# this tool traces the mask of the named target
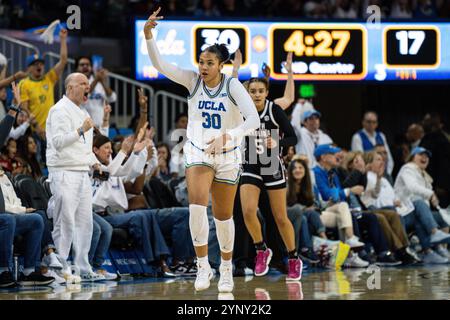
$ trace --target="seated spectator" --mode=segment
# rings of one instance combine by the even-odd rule
[[[386,168],[388,174],[392,175],[392,173],[394,166],[393,158],[388,145],[387,140],[384,134],[378,130],[378,116],[374,111],[369,111],[364,114],[362,122],[363,129],[360,130],[353,135],[351,145],[351,151],[358,151],[367,152],[372,150],[378,145],[384,145],[387,153],[387,157]]]
[[[9,138],[6,144],[2,149],[0,159],[0,164],[5,172],[9,172],[13,176],[24,173],[26,168],[22,159],[17,158],[17,143],[15,139]]]
[[[320,145],[329,144],[333,143],[332,139],[320,129],[320,125],[321,113],[316,110],[312,110],[310,111],[305,111],[301,119],[303,126],[297,134],[300,138],[296,146],[296,153],[302,155],[306,155],[309,160],[309,167],[313,168],[317,165],[317,161],[314,155],[315,148]]]
[[[169,132],[163,141],[170,147],[168,148],[173,149],[177,144],[181,143],[186,140],[186,131],[188,123],[188,117],[186,113],[182,113],[178,115],[177,116],[175,120],[175,128],[169,131]]]
[[[418,2],[414,11],[414,18],[424,19],[431,18],[436,18],[437,16],[437,12],[436,1],[432,0],[418,0]]]
[[[380,225],[376,216],[370,213],[361,211],[361,206],[354,206],[351,200],[353,196],[357,196],[362,194],[364,189],[364,185],[353,185],[346,188],[343,187],[337,172],[338,163],[335,155],[342,150],[327,145],[317,146],[315,153],[318,160],[320,159],[319,165],[313,169],[316,176],[317,187],[323,200],[329,203],[327,206],[335,206],[340,205],[343,211],[350,211],[347,201],[351,202],[353,213],[350,213],[355,234],[359,234],[359,228],[368,232],[368,239],[372,245],[377,256],[375,262],[380,265],[392,265],[399,264],[393,257],[389,249]],[[359,253],[363,256],[366,256],[365,252]],[[368,255],[366,259],[371,259]]]
[[[333,18],[342,19],[355,19],[358,17],[357,8],[356,3],[355,5],[354,1],[348,0],[334,0],[335,4],[335,9],[333,14]]]
[[[171,153],[168,145],[164,143],[158,143],[157,147],[158,159],[158,165],[155,171],[154,172],[154,176],[155,176],[159,179],[164,182],[168,182],[172,177],[170,170]]]
[[[426,114],[423,120],[423,126],[425,134],[420,143],[420,146],[430,151],[433,157],[429,159],[429,163],[427,167],[427,171],[433,179],[433,184],[434,190],[440,201],[441,206],[446,209],[450,204],[450,142],[443,128],[440,115],[436,113]]]
[[[53,282],[55,278],[42,275],[40,271],[40,261],[41,243],[43,238],[44,228],[44,222],[42,218],[38,213],[34,213],[36,209],[23,207],[21,201],[17,196],[11,183],[3,171],[0,171],[0,185],[4,200],[5,208],[6,213],[0,213],[0,224],[4,224],[0,230],[3,248],[0,252],[0,287],[9,287],[15,285],[11,271],[13,267],[13,241],[15,236],[21,235],[25,237],[24,270],[19,275],[18,284],[22,286],[47,285]]]
[[[363,181],[362,183],[365,187],[365,192],[361,197],[355,196],[359,206],[367,213],[372,213],[376,215],[389,246],[389,248],[404,265],[413,264],[421,260],[416,259],[416,254],[408,250],[409,243],[407,235],[402,224],[401,217],[397,213],[392,203],[383,203],[386,196],[384,192],[389,192],[394,193],[391,185],[387,186],[388,181],[384,178],[385,163],[383,157],[376,152],[372,151],[364,155],[360,152],[350,153],[347,157],[344,166],[348,173],[343,183],[343,187],[348,187],[357,182],[357,177]],[[380,186],[379,193],[371,193],[371,188],[375,185]]]
[[[328,18],[328,7],[327,2],[318,0],[307,0],[304,5],[303,10],[305,17],[309,18],[318,19],[324,19]]]
[[[37,145],[34,139],[31,135],[23,135],[17,142],[17,154],[26,164],[26,168],[24,173],[32,176],[36,180],[42,176],[42,172],[40,164],[37,159],[36,154],[37,156]]]
[[[430,210],[423,201],[410,201],[410,199],[404,199],[400,200],[391,185],[384,179],[379,179],[377,185],[377,174],[369,171],[368,176],[368,183],[365,192],[361,199],[368,206],[374,206],[395,209],[402,217],[402,221],[407,231],[414,229],[418,237],[423,250],[423,261],[426,263],[444,263],[444,259],[431,249],[431,243],[435,244],[446,239],[448,235],[437,229],[437,225]],[[376,163],[382,163],[381,157],[374,152],[371,157],[376,158]],[[374,162],[368,159],[367,162]],[[433,238],[430,242],[430,236]],[[379,166],[375,163],[375,167]],[[380,170],[379,167],[376,171]]]
[[[394,0],[391,7],[390,18],[392,18],[411,19],[413,16],[411,0]]]
[[[213,0],[201,0],[200,7],[196,9],[193,13],[194,16],[199,17],[205,18],[218,17],[220,16],[220,13],[215,4]]]
[[[377,144],[373,150],[374,151],[380,155],[381,155],[383,161],[385,165],[384,166],[384,172],[383,177],[392,185],[394,184],[394,180],[391,174],[387,171],[386,166],[389,160],[389,155],[386,149],[385,145],[379,144]]]
[[[98,70],[93,70],[92,59],[87,56],[80,56],[75,63],[75,69],[79,72],[84,74],[89,79],[90,88],[88,100],[83,106],[89,114],[93,120],[95,125],[99,128],[101,127],[103,122],[104,108],[105,104],[110,104],[116,102],[117,98],[116,93],[109,87],[108,70],[103,68]]]
[[[316,148],[314,154],[318,163],[313,169],[318,189],[323,200],[328,202],[327,206],[321,216],[323,222],[326,227],[334,228],[337,226],[342,235],[342,239],[352,248],[361,247],[365,245],[354,235],[351,215],[349,207],[346,201],[349,192],[357,192],[360,186],[345,190],[340,187],[340,183],[337,177],[332,175],[333,169],[337,167],[336,157],[335,154],[341,150],[327,145],[321,145]]]
[[[144,257],[148,263],[158,262],[161,267],[166,266],[164,257],[170,254],[154,213],[150,210],[137,210],[125,212],[128,208],[128,201],[124,185],[125,182],[134,179],[144,172],[144,168],[147,156],[146,142],[141,141],[143,133],[132,148],[133,138],[127,138],[122,144],[121,152],[118,153],[114,159],[111,158],[112,150],[111,141],[106,136],[97,135],[94,140],[93,147],[93,151],[97,158],[103,165],[102,169],[110,174],[106,178],[102,179],[92,177],[94,193],[93,203],[94,211],[115,228],[126,228],[143,250]],[[123,162],[133,147],[133,151],[123,166]]]

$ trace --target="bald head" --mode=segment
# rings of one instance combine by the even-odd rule
[[[374,133],[378,126],[378,116],[375,112],[371,111],[369,111],[364,114],[362,124],[364,129],[371,134]]]
[[[87,102],[90,87],[88,79],[84,74],[80,73],[72,73],[67,76],[65,81],[65,85],[66,95],[72,102],[79,106]]]
[[[417,141],[423,138],[424,134],[424,130],[421,124],[414,123],[410,125],[407,130],[406,135],[407,140],[412,143]]]

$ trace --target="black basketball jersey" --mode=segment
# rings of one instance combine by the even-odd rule
[[[269,161],[274,151],[273,157],[279,157],[282,151],[282,147],[280,141],[283,137],[284,132],[280,132],[280,127],[274,114],[274,109],[279,108],[279,111],[284,112],[279,106],[268,100],[266,100],[264,109],[260,112],[258,111],[260,118],[260,127],[246,136],[245,155],[245,164],[257,164],[261,166],[269,165]],[[265,140],[270,136],[277,142],[277,147],[272,149],[267,148]]]

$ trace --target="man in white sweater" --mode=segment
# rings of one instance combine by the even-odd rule
[[[86,111],[79,107],[88,100],[89,88],[89,82],[86,76],[80,73],[72,73],[67,77],[65,82],[66,94],[50,110],[46,123],[47,151],[47,163],[52,194],[49,204],[49,216],[53,216],[54,226],[52,234],[57,250],[64,259],[68,258],[71,247],[74,266],[79,269],[82,280],[90,281],[97,280],[101,276],[93,272],[88,259],[93,227],[92,214],[92,189],[89,174],[91,168],[100,170],[100,165],[92,151],[93,131],[93,122]]]

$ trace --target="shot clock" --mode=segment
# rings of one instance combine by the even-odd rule
[[[389,26],[384,29],[383,34],[383,63],[389,68],[409,68],[413,69],[424,68],[434,68],[440,65],[440,34],[439,29],[433,26],[422,26],[400,25],[398,26]]]
[[[269,30],[269,62],[273,69],[272,77],[285,80],[286,76],[282,66],[287,52],[293,51],[293,65],[294,79],[303,80],[335,80],[343,79],[354,80],[363,79],[367,72],[367,61],[366,57],[367,37],[365,28],[359,25],[303,24],[274,24]]]

